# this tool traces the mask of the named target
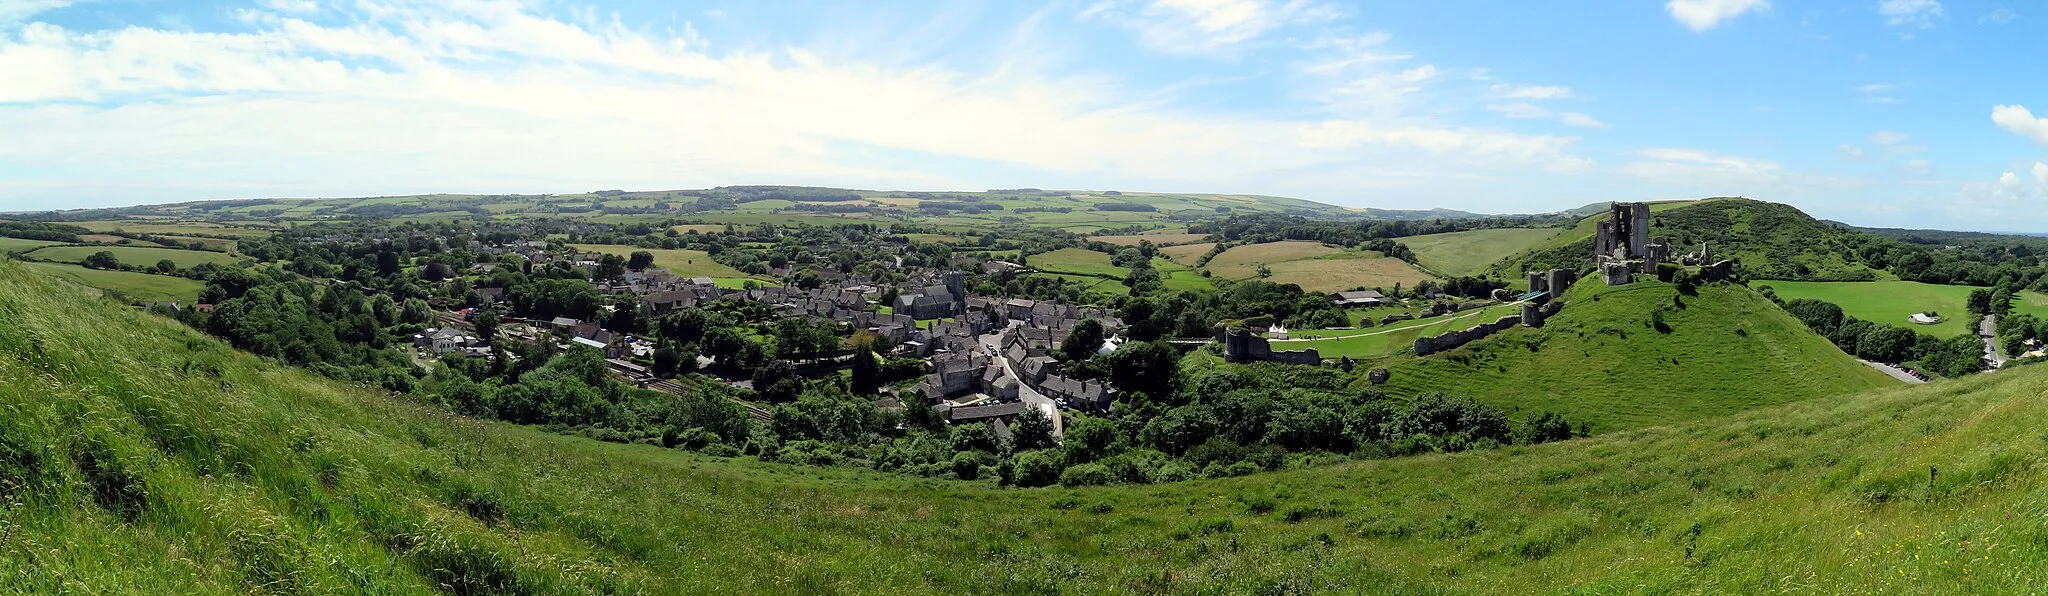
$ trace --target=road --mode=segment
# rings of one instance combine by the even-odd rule
[[[1995,336],[1996,324],[1996,315],[1987,315],[1980,321],[1979,330],[1979,335],[1985,346],[1985,357],[1993,370],[2000,368],[2005,364],[2007,358],[2000,354]]]
[[[1064,438],[1064,421],[1056,401],[1042,394],[1022,381],[1022,376],[1014,369],[1013,365],[1000,349],[1002,330],[996,333],[980,335],[979,339],[981,344],[995,360],[1001,363],[1006,375],[1018,380],[1020,401],[1041,409],[1053,423],[1053,434],[1056,439]],[[1022,321],[1010,320],[1010,327],[1021,325]]]
[[[1866,360],[1858,359],[1859,362],[1881,371],[1894,378],[1912,384],[1918,384],[1927,382],[1923,380],[1906,373],[1905,371],[1894,366]]]

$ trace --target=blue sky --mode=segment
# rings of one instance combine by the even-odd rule
[[[2048,232],[2048,80],[2039,75],[2048,8],[2019,2],[1911,0],[1671,0],[1667,2],[1338,2],[1315,0],[1079,0],[1068,2],[556,2],[536,0],[0,0],[0,211],[255,197],[319,197],[436,192],[572,192],[606,188],[657,189],[769,183],[900,189],[1064,188],[1279,194],[1350,206],[1541,213],[1601,201],[1737,195],[1794,204],[1820,217],[1867,225]]]

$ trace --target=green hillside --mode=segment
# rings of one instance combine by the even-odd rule
[[[1861,281],[1876,279],[1875,273],[1856,259],[1846,240],[1862,232],[1818,221],[1792,206],[1740,198],[1718,198],[1699,201],[1652,203],[1651,237],[1671,240],[1676,255],[1694,251],[1705,241],[1718,258],[1737,258],[1751,276],[1761,279],[1780,279]],[[1608,217],[1604,212],[1587,217],[1581,224],[1520,254],[1504,259],[1488,269],[1490,273],[1508,279],[1517,279],[1523,271],[1557,267],[1585,268],[1592,254],[1592,243],[1598,222]]]
[[[1580,282],[1567,296],[1567,306],[1541,329],[1515,328],[1453,351],[1422,357],[1406,356],[1383,365],[1393,373],[1387,390],[1404,396],[1433,391],[1469,396],[1513,412],[1557,411],[1572,419],[1590,421],[1596,429],[1629,428],[1716,416],[1777,403],[1860,392],[1896,383],[1878,371],[1862,365],[1754,291],[1727,284],[1699,286],[1697,296],[1681,296],[1674,285],[1646,282],[1613,288],[1591,278]],[[1653,317],[1660,317],[1667,331],[1656,329]]]
[[[467,419],[240,355],[175,323],[88,298],[14,264],[0,262],[0,366],[0,550],[0,576],[13,591],[108,593],[1223,593],[2024,592],[2038,587],[2048,541],[2037,519],[2048,507],[2040,429],[2048,423],[2048,367],[2030,367],[1910,388],[1773,406],[1720,419],[1651,428],[1541,446],[1375,461],[1161,486],[1001,491],[979,484],[713,458],[647,446],[608,444]]]

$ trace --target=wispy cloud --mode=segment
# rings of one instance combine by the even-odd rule
[[[94,189],[126,195],[146,186],[153,197],[323,195],[341,192],[496,191],[604,187],[668,188],[752,180],[875,187],[949,188],[988,181],[963,172],[961,162],[1024,180],[1117,180],[1120,184],[1287,190],[1302,170],[1323,168],[1352,178],[1323,181],[1330,187],[1430,185],[1475,171],[1582,171],[1593,163],[1575,150],[1577,138],[1479,127],[1391,109],[1383,113],[1326,108],[1288,115],[1206,110],[1125,92],[1093,78],[864,63],[796,45],[717,53],[688,33],[656,34],[612,21],[550,18],[522,2],[364,2],[319,6],[344,17],[323,25],[280,11],[251,9],[242,33],[181,32],[138,27],[90,32],[32,23],[16,35],[0,34],[0,70],[11,77],[0,89],[0,161],[39,174],[0,181],[0,196],[78,196]],[[1439,78],[1434,66],[1354,59],[1355,67],[1330,76],[1332,96],[1372,102],[1415,92]],[[1375,171],[1439,174],[1380,178]]]
[[[1943,7],[1938,0],[1879,0],[1877,7],[1878,14],[1886,18],[1888,26],[1897,27],[1930,28],[1945,15]]]
[[[1286,25],[1333,19],[1342,14],[1334,6],[1303,0],[1280,1],[1264,0],[1101,0],[1080,11],[1079,18],[1084,21],[1100,21],[1137,32],[1147,46],[1163,52],[1184,54],[1230,55],[1243,45]]]
[[[2019,18],[2019,14],[2008,8],[1999,8],[1993,10],[1978,20],[1981,23],[2003,25]]]
[[[1668,13],[1682,25],[1696,32],[1712,29],[1724,22],[1746,13],[1767,11],[1770,7],[1769,0],[1670,0],[1665,6]]]

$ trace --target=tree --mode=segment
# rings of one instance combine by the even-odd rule
[[[1991,314],[1992,293],[1989,289],[1980,289],[1971,290],[1968,296],[1967,301],[1967,307],[1970,312],[1977,315]]]
[[[775,360],[755,372],[751,378],[753,387],[765,400],[775,403],[780,403],[794,401],[802,391],[803,385],[794,363],[787,360]]]
[[[654,261],[654,256],[651,252],[645,251],[636,251],[631,253],[625,267],[633,271],[642,271],[652,266]]]
[[[469,321],[477,327],[477,338],[481,338],[486,345],[498,339],[498,309],[494,307],[482,307],[469,316]]]
[[[165,274],[172,274],[176,272],[178,268],[175,262],[170,259],[163,259],[158,262],[155,267],[158,273]]]
[[[1177,391],[1179,382],[1178,367],[1180,355],[1174,347],[1164,342],[1129,342],[1109,356],[1110,379],[1120,391],[1143,393],[1160,402],[1170,404],[1181,403]]]
[[[626,271],[626,263],[625,259],[614,254],[606,254],[601,257],[598,265],[593,275],[593,280],[604,281],[615,281],[621,279]]]
[[[1042,450],[1018,453],[1014,458],[1013,475],[1012,483],[1024,487],[1039,487],[1052,485],[1058,481],[1063,469],[1060,465],[1058,454],[1049,451]]]
[[[400,267],[400,256],[396,253],[389,250],[384,250],[377,253],[377,270],[380,276],[389,276],[397,273]]]
[[[1065,461],[1070,464],[1090,463],[1114,455],[1118,438],[1116,427],[1111,421],[1094,417],[1083,416],[1073,418],[1067,421],[1064,438],[1061,445]]]
[[[426,301],[419,298],[408,298],[403,303],[399,319],[403,323],[416,325],[430,323],[433,319],[432,309]]]
[[[2001,316],[2009,314],[2012,308],[2013,294],[2010,290],[2002,287],[1997,289],[1992,293],[1989,305],[1990,313]]]
[[[1013,449],[1020,451],[1051,448],[1056,446],[1053,435],[1053,425],[1051,419],[1044,414],[1041,408],[1034,406],[1027,406],[1022,414],[1017,418],[1012,430],[1012,441]]]
[[[657,376],[666,377],[672,377],[682,370],[682,355],[672,342],[663,342],[655,351],[653,355],[654,364],[653,371]]]
[[[857,333],[846,341],[846,346],[853,351],[853,358],[850,390],[857,395],[869,395],[875,393],[880,384],[881,362],[876,348],[881,342],[881,338],[876,334],[864,330]]]
[[[1061,345],[1059,351],[1061,359],[1066,362],[1079,362],[1092,358],[1105,341],[1106,332],[1104,327],[1097,319],[1082,319],[1074,328],[1071,333]]]
[[[84,267],[91,269],[118,269],[120,265],[117,257],[111,251],[100,251],[87,256],[82,263]]]
[[[1573,435],[1571,423],[1558,413],[1546,411],[1526,420],[1517,438],[1519,443],[1534,444],[1571,439]]]

